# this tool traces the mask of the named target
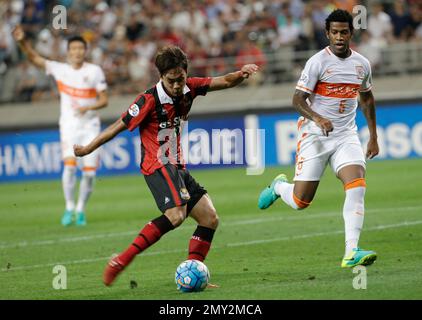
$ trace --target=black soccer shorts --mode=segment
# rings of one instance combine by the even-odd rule
[[[153,195],[157,205],[161,212],[163,213],[168,209],[187,204],[187,214],[189,214],[192,209],[200,199],[207,191],[198,183],[195,180],[186,169],[182,169],[172,164],[168,164],[149,175],[144,175],[145,180]]]

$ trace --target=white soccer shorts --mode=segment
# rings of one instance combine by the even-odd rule
[[[295,174],[294,181],[320,181],[320,180],[328,163],[337,177],[339,171],[344,167],[350,165],[360,165],[366,169],[366,162],[361,143],[358,137],[357,133],[350,133],[328,137],[318,135],[299,132],[296,159]]]
[[[71,157],[75,158],[73,147],[74,144],[82,145],[86,145],[90,143],[100,132],[100,126],[96,124],[89,124],[91,125],[77,126],[79,127],[71,126],[60,126],[60,137],[61,143],[62,159]],[[99,164],[99,150],[98,149],[91,153],[81,158],[78,162],[82,164],[83,167],[96,168]]]

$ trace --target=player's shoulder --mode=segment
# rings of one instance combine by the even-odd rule
[[[191,86],[192,86],[198,83],[199,82],[200,82],[204,79],[206,78],[198,77],[187,77],[186,81],[186,85]]]
[[[188,77],[186,81],[186,86],[191,89],[195,89],[207,87],[210,85],[212,78],[213,77]]]
[[[332,55],[332,54],[328,46],[323,49],[320,50],[313,55],[310,59],[318,60],[322,60],[330,58]]]
[[[140,107],[147,104],[155,104],[155,97],[154,99],[155,94],[155,90],[156,90],[155,86],[151,88],[146,90],[145,91],[138,94],[133,103],[137,104]]]
[[[326,48],[317,52],[310,57],[307,61],[308,64],[321,64],[321,62],[329,58],[329,54],[330,54],[327,50],[327,48]]]
[[[370,63],[368,59],[364,56],[358,52],[354,50],[352,50],[353,53],[356,59],[362,62],[365,66],[370,67]]]
[[[45,59],[45,64],[51,68],[66,68],[70,65],[68,63],[55,60]]]
[[[99,65],[89,62],[84,62],[84,68],[95,71],[95,72],[102,71],[101,65],[100,67]]]

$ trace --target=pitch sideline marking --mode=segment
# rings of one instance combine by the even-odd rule
[[[136,236],[136,231],[123,231],[125,232],[107,233],[102,233],[95,235],[80,236],[74,237],[70,237],[59,239],[42,240],[30,242],[26,241],[15,243],[6,243],[0,244],[0,250],[11,248],[20,248],[30,246],[39,246],[82,241],[87,241],[104,238],[111,238],[131,235]],[[318,214],[303,215],[299,213],[295,216],[286,217],[284,216],[278,217],[264,218],[252,219],[240,221],[222,223],[222,227],[227,227],[260,223],[283,221],[322,218],[340,215],[340,212],[333,212]],[[366,212],[386,212],[398,210],[398,208],[379,208],[375,209],[367,209]],[[400,208],[401,211],[404,211],[422,208],[422,206],[411,206]],[[185,229],[192,226],[182,226],[177,229]]]

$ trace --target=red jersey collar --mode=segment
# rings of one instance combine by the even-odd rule
[[[174,104],[173,100],[165,91],[163,87],[162,81],[160,80],[156,85],[158,96],[161,104]],[[186,85],[185,85],[183,90],[183,94],[185,94],[190,91],[189,87]]]

